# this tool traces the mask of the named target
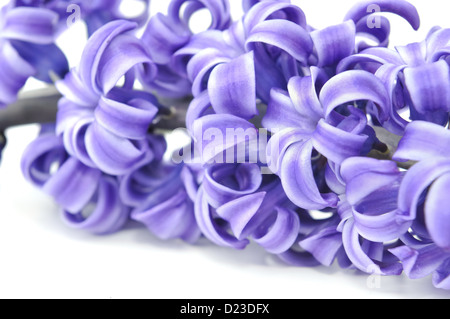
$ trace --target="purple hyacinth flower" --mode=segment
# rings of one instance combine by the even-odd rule
[[[55,84],[64,97],[60,100],[56,126],[57,134],[63,137],[65,147],[70,154],[89,167],[98,168],[104,172],[113,175],[124,175],[145,163],[154,156],[147,143],[147,131],[159,111],[160,106],[156,98],[151,94],[133,89],[136,68],[144,67],[156,74],[156,68],[139,39],[127,33],[136,27],[135,23],[124,21],[116,21],[108,24],[97,31],[88,41],[79,66],[71,71],[63,80]],[[122,87],[116,85],[121,78],[125,79]]]
[[[391,102],[390,119],[382,126],[395,134],[402,135],[408,121],[401,116],[402,112],[409,111],[411,120],[419,120],[432,122],[444,126],[448,123],[448,114],[450,110],[450,94],[447,89],[450,85],[449,66],[445,59],[449,53],[448,45],[450,32],[446,29],[434,28],[423,42],[410,44],[393,50],[385,48],[371,48],[343,60],[338,67],[338,72],[354,68],[361,68],[373,73],[382,80],[388,92]]]
[[[273,172],[279,175],[288,196],[294,203],[305,209],[322,209],[328,207],[336,207],[338,200],[337,195],[332,192],[321,192],[316,179],[327,164],[339,180],[339,167],[346,158],[357,156],[369,151],[375,140],[374,133],[367,125],[367,119],[361,111],[350,105],[347,109],[349,116],[340,115],[338,107],[346,106],[354,101],[365,100],[376,105],[380,119],[386,119],[386,111],[388,103],[385,90],[381,82],[374,76],[367,72],[343,73],[326,81],[326,77],[319,68],[311,68],[312,76],[290,79],[288,92],[272,90],[272,99],[268,106],[268,110],[263,120],[263,125],[270,130],[279,130],[269,142],[268,150],[269,166]],[[283,111],[288,112],[288,117],[283,116]]]
[[[395,162],[359,157],[353,157],[344,161],[341,167],[342,182],[344,192],[340,194],[340,201],[335,214],[320,225],[315,227],[311,233],[300,241],[301,248],[309,252],[323,265],[330,266],[337,258],[342,268],[355,268],[367,273],[383,275],[398,275],[403,271],[399,260],[388,251],[400,245],[400,238],[406,234],[412,222],[397,223],[397,199],[400,185],[403,175],[399,170]]]
[[[98,170],[85,165],[65,151],[62,139],[54,134],[54,128],[44,129],[40,137],[30,144],[23,156],[21,166],[25,178],[39,188],[45,193],[53,197],[62,208],[62,218],[70,227],[82,229],[98,234],[105,234],[114,232],[123,227],[129,217],[130,208],[123,204],[119,197],[119,184],[117,179],[106,175]]]
[[[199,227],[204,235],[217,245],[239,249],[245,248],[251,239],[272,254],[281,254],[287,252],[293,245],[297,239],[300,228],[300,220],[294,206],[287,198],[278,180],[272,177],[267,180],[262,177],[260,167],[256,164],[240,164],[236,165],[224,164],[217,164],[206,169],[202,184],[197,193],[195,205],[195,216]]]
[[[155,91],[160,95],[175,98],[189,96],[191,92],[191,86],[190,82],[187,78],[186,65],[190,58],[198,52],[203,49],[213,46],[215,41],[221,41],[220,31],[228,28],[231,22],[230,7],[228,0],[198,0],[192,1],[182,0],[170,1],[167,15],[157,14],[150,19],[142,36],[142,40],[148,49],[152,58],[158,66],[158,74],[156,78],[148,78],[146,70],[142,70],[141,77],[143,84],[148,88]],[[210,12],[212,19],[211,23],[207,31],[194,34],[189,25],[189,20],[194,13],[202,8],[206,8]],[[186,4],[185,11],[181,10],[184,3]]]
[[[56,21],[58,16],[53,12],[47,9],[27,7],[14,8],[13,4],[8,4],[1,8],[0,13],[0,59],[2,62],[0,69],[1,74],[0,87],[1,94],[0,101],[0,107],[3,107],[14,102],[19,91],[30,77],[34,77],[42,81],[51,82],[51,76],[64,76],[68,70],[68,64],[64,55],[61,51],[54,43],[57,30]]]

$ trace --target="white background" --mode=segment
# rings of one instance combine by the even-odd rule
[[[124,231],[103,238],[67,228],[60,220],[58,208],[51,199],[24,181],[20,171],[20,156],[27,145],[37,135],[37,127],[32,125],[12,129],[7,132],[9,144],[5,151],[0,169],[0,298],[338,298],[450,298],[450,293],[433,288],[430,278],[414,281],[403,276],[381,278],[378,288],[371,288],[367,276],[353,271],[321,267],[310,269],[288,267],[280,263],[257,246],[251,246],[243,252],[214,246],[205,241],[193,247],[180,241],[161,242],[138,224],[130,224]],[[392,44],[400,45],[422,40],[433,25],[450,26],[448,0],[417,0],[411,2],[417,5],[423,21],[420,32],[415,32],[401,19],[393,18]],[[295,2],[303,8],[311,25],[318,28],[341,22],[346,12],[355,1],[349,0],[300,0]],[[67,50],[71,64],[75,66],[85,42],[78,35],[84,26],[76,25],[59,41]],[[165,10],[168,1],[154,0],[152,6],[152,13]],[[240,15],[239,0],[231,0],[235,17]],[[27,87],[37,87],[34,83]]]

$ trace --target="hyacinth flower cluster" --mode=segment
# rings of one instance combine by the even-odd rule
[[[450,213],[446,194],[450,188],[450,132],[448,128],[450,105],[450,29],[433,28],[424,41],[392,49],[388,44],[392,25],[382,13],[392,13],[404,18],[416,31],[421,24],[416,7],[403,0],[362,1],[351,8],[340,24],[317,30],[309,25],[304,12],[288,0],[242,0],[243,16],[238,20],[232,20],[229,0],[171,0],[166,14],[155,14],[145,24],[146,15],[126,20],[117,10],[120,0],[109,6],[100,0],[84,7],[82,17],[89,27],[89,39],[77,67],[69,71],[64,56],[54,43],[55,36],[64,31],[62,11],[69,1],[13,1],[3,9],[0,32],[5,76],[0,80],[5,106],[13,102],[28,77],[34,77],[50,82],[58,75],[55,85],[62,96],[59,102],[56,123],[43,125],[40,135],[23,154],[22,169],[26,178],[56,200],[62,209],[62,217],[68,225],[98,234],[107,234],[120,230],[130,219],[141,223],[162,240],[180,239],[193,244],[203,237],[220,246],[243,250],[251,241],[290,265],[308,267],[338,263],[341,267],[379,275],[399,275],[403,273],[414,279],[433,275],[433,283],[437,288],[450,289]],[[180,111],[191,143],[179,150],[168,161],[166,136],[157,129],[160,118],[173,116]],[[195,33],[188,24],[194,13],[206,8],[212,17],[208,30]],[[171,109],[170,99],[186,100],[184,110]],[[33,15],[34,25],[22,25],[21,15]],[[145,28],[139,37],[135,31],[140,24]]]

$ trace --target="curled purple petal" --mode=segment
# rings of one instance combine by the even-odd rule
[[[433,245],[429,245],[417,250],[416,250],[406,246],[397,247],[389,250],[396,256],[401,260],[405,273],[409,278],[414,279],[419,279],[427,276],[431,274],[444,261],[450,257],[449,254],[443,254],[441,250],[437,247]]]
[[[440,111],[450,112],[450,94],[447,89],[450,85],[450,69],[447,63],[442,60],[431,64],[427,64],[422,66],[406,68],[404,71],[406,86],[410,95],[415,108],[420,113]]]
[[[236,239],[235,237],[231,235],[218,225],[217,219],[213,217],[212,213],[213,214],[205,196],[202,188],[200,188],[195,204],[195,215],[197,223],[200,229],[205,236],[213,242],[219,246],[232,247],[236,249],[243,249],[247,246],[249,242],[247,239],[241,240]]]
[[[208,84],[208,90],[211,103],[215,111],[219,114],[230,114],[241,117],[245,119],[250,119],[258,113],[255,100],[256,98],[255,73],[253,59],[253,51],[227,63],[215,67],[210,76]]]
[[[242,196],[254,193],[260,187],[262,180],[261,170],[257,164],[240,164],[236,166],[227,164],[221,165],[217,164],[206,170],[203,185],[204,192],[210,204],[211,205],[216,208]],[[237,181],[232,184],[232,180]]]
[[[394,155],[394,159],[400,161],[406,161],[410,160],[417,161],[426,160],[430,158],[435,158],[439,157],[446,158],[450,157],[450,133],[444,128],[435,124],[422,121],[412,121],[406,128],[403,138],[402,138]]]
[[[357,231],[353,220],[348,220],[345,224],[342,236],[343,240],[343,244],[348,257],[351,261],[355,267],[364,272],[373,274],[384,275],[400,275],[402,272],[402,265],[399,263],[395,263],[385,266],[381,266],[375,263],[367,254],[363,249],[359,240],[359,235]]]
[[[383,122],[387,120],[389,116],[389,102],[386,90],[382,82],[372,74],[364,71],[346,71],[348,72],[341,73],[330,79],[323,87],[320,94],[320,99],[324,108],[325,117],[327,118],[334,109],[340,105],[354,101],[363,100],[367,100],[375,103],[377,107],[379,120]]]
[[[56,174],[43,185],[43,191],[55,198],[56,202],[66,209],[67,211],[75,213],[81,210],[88,202],[96,190],[101,175],[100,171],[86,166],[74,158],[69,158],[60,168]]]
[[[359,157],[354,157],[348,159],[342,163],[341,170],[340,172],[346,184],[346,191],[347,199],[352,205],[356,205],[360,201],[371,193],[383,187],[391,184],[400,178],[400,173],[395,162],[391,161],[381,161],[374,159]]]
[[[267,20],[256,25],[252,30],[247,40],[247,48],[250,49],[257,43],[262,43],[274,46],[283,50],[300,62],[307,65],[307,59],[312,52],[313,44],[310,36],[304,28],[292,22],[284,20]]]
[[[321,230],[316,234],[309,236],[303,240],[299,243],[302,248],[309,252],[323,265],[327,266],[331,266],[335,259],[338,252],[342,247],[342,234],[337,231],[336,227],[328,227]]]
[[[147,151],[144,144],[139,142],[134,143],[127,139],[118,136],[104,128],[95,122],[87,128],[85,141],[87,153],[88,153],[92,161],[104,172],[113,175],[121,175],[126,174],[141,163],[146,161],[147,156],[152,156]]]
[[[187,200],[187,195],[185,191],[181,190],[163,202],[148,208],[138,208],[132,212],[132,219],[140,222],[144,224],[157,236],[162,239],[180,238],[188,242],[192,243],[198,240],[201,234],[195,220],[193,203]]]
[[[2,65],[0,69],[0,76],[2,80],[0,82],[0,89],[2,93],[0,100],[0,106],[4,107],[9,104],[14,102],[17,98],[18,91],[22,88],[29,77],[36,73],[36,71],[34,67],[22,58],[20,56],[10,43],[6,42],[0,44],[0,60],[2,61]]]
[[[150,102],[142,99],[131,100],[128,105],[104,98],[102,98],[99,103],[95,111],[95,118],[98,123],[118,136],[131,139],[144,139],[150,125],[158,112],[158,108]]]
[[[100,179],[97,192],[93,197],[96,200],[90,204],[95,206],[92,212],[87,216],[83,216],[83,213],[79,212],[74,214],[65,210],[63,213],[63,220],[71,227],[86,230],[98,234],[105,234],[112,233],[122,228],[129,218],[129,208],[122,204],[118,195],[118,186],[116,181],[110,177]]]
[[[330,160],[336,163],[340,164],[347,158],[360,155],[367,138],[367,136],[353,134],[348,132],[346,132],[327,123],[322,119],[318,124],[313,136],[313,144],[315,149]]]
[[[17,40],[38,44],[50,44],[54,42],[58,17],[56,13],[48,9],[28,7],[18,7],[7,11],[5,15],[2,18],[2,27],[1,36],[6,39]]]
[[[306,22],[306,18],[304,13],[299,7],[289,3],[289,1],[282,0],[284,1],[262,1],[254,5],[247,13],[244,19],[244,24],[247,34],[250,33],[255,26],[264,21],[271,18],[277,19],[278,17],[281,19],[285,19],[294,23],[306,29],[307,25]]]
[[[225,203],[217,209],[217,214],[222,218],[229,222],[231,230],[236,237],[241,240],[248,236],[247,231],[244,233],[245,228],[247,228],[250,223],[252,219],[258,212],[264,200],[266,193],[262,192],[243,196]]]
[[[330,193],[326,194],[321,194],[318,188],[315,180],[311,162],[313,148],[312,141],[306,141],[304,142],[298,142],[292,145],[286,150],[281,163],[280,176],[286,194],[293,203],[305,209],[322,209],[326,207],[336,207],[339,198],[334,194]]]
[[[329,27],[322,30],[318,30],[311,32],[311,36],[318,59],[318,67],[332,66],[337,64],[344,58],[350,56],[355,51],[355,43],[356,31],[354,21],[348,21],[339,25]]]
[[[420,162],[409,169],[403,180],[399,191],[398,210],[398,217],[400,220],[411,221],[415,219],[417,215],[417,206],[419,205],[423,192],[439,177],[450,172],[450,161],[445,158],[435,158]]]
[[[425,204],[425,217],[426,225],[431,237],[436,244],[438,246],[443,249],[448,250],[450,249],[450,235],[448,231],[450,226],[449,198],[447,195],[450,185],[450,174],[444,174],[433,182],[428,192]]]
[[[295,242],[298,236],[300,228],[300,220],[297,214],[293,211],[280,207],[276,207],[276,218],[274,222],[266,224],[265,227],[260,227],[257,232],[253,234],[256,243],[257,243],[263,247],[269,252],[275,254],[280,254],[289,250],[289,249]]]

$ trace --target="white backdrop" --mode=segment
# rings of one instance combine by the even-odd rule
[[[287,267],[268,255],[260,247],[252,246],[242,252],[214,246],[205,241],[193,246],[177,241],[161,242],[138,224],[133,224],[117,234],[101,237],[68,228],[60,221],[57,207],[52,200],[26,182],[20,172],[20,156],[26,146],[37,135],[37,127],[32,125],[11,129],[7,133],[10,142],[4,153],[0,169],[0,298],[338,298],[450,298],[450,293],[433,288],[430,277],[414,282],[403,276],[382,278],[375,289],[366,276],[353,271],[321,267],[310,269]],[[449,0],[410,0],[418,8],[422,18],[422,26],[420,32],[414,32],[404,20],[393,18],[393,28],[392,43],[400,45],[423,39],[433,25],[450,26],[448,15],[450,4]],[[350,0],[299,0],[294,2],[301,6],[307,14],[308,23],[317,28],[341,22],[347,10],[356,1]],[[75,25],[59,42],[67,50],[71,65],[76,65],[85,41],[79,35],[83,30],[83,25]],[[167,1],[153,0],[152,13],[166,10]],[[239,0],[231,0],[235,17],[240,15]],[[38,87],[31,82],[28,87]]]

